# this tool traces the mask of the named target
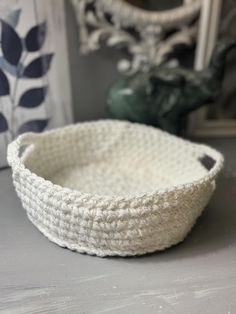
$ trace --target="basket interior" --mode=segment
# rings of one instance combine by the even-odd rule
[[[102,195],[115,195],[120,196],[135,195],[189,182],[198,179],[206,174],[207,170],[197,159],[193,151],[191,144],[150,127],[121,122],[103,121],[104,122],[84,123],[44,134],[42,138],[29,153],[25,153],[24,160],[25,166],[38,175],[58,185],[88,193]]]

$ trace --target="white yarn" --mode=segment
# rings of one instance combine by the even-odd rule
[[[215,186],[215,179],[223,164],[223,156],[213,149],[206,146],[189,142],[152,127],[127,122],[106,120],[102,121],[81,123],[39,134],[27,133],[18,137],[8,148],[8,161],[12,168],[14,185],[30,220],[48,238],[61,246],[84,253],[101,256],[112,255],[139,255],[164,249],[183,240],[210,199]],[[209,172],[198,160],[205,155],[209,156],[216,161],[213,167]],[[20,158],[19,156],[21,146],[29,144]]]

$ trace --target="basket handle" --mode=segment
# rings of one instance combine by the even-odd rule
[[[23,145],[34,145],[37,140],[40,136],[41,135],[32,132],[28,132],[17,137],[17,139],[16,139],[9,144],[7,150],[7,160],[9,165],[14,169],[16,169],[23,166],[21,157],[20,156],[20,150]]]
[[[214,164],[209,171],[208,177],[213,178],[218,174],[223,167],[224,163],[224,158],[222,154],[214,149],[206,145],[202,144],[196,144],[197,151],[199,152],[197,157],[199,158],[208,157],[214,161]]]

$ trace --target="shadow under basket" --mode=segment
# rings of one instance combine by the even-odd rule
[[[208,202],[215,187],[215,179],[223,165],[223,158],[221,154],[208,146],[192,143],[152,127],[121,121],[101,120],[101,121],[81,123],[39,134],[24,133],[8,146],[8,161],[12,168],[14,185],[30,220],[47,238],[61,246],[83,253],[101,256],[125,256],[140,255],[164,249],[183,240]]]

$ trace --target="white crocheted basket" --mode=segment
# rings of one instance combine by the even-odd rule
[[[208,202],[214,189],[216,177],[223,165],[223,156],[213,149],[206,146],[192,143],[168,134],[152,127],[126,122],[105,120],[102,121],[82,123],[40,134],[28,133],[20,136],[8,147],[8,161],[12,168],[14,185],[30,220],[48,238],[59,245],[83,253],[101,256],[112,255],[126,256],[131,255],[139,255],[164,249],[183,240]],[[214,164],[208,171],[200,160],[207,155]],[[26,146],[22,154],[21,146]]]

